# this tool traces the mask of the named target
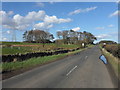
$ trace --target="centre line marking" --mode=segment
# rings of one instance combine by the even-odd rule
[[[70,73],[74,72],[72,71],[74,70],[78,67],[76,66],[70,70],[66,75],[67,77]]]

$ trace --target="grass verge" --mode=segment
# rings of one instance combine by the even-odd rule
[[[102,49],[102,52],[105,56],[112,67],[117,77],[120,79],[119,75],[120,71],[120,65],[119,67],[120,61],[119,59],[115,57],[104,49]]]

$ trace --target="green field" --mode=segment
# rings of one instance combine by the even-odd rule
[[[40,45],[40,43],[33,43],[21,42],[0,42],[1,43],[4,45]]]
[[[58,49],[58,48],[63,49],[72,49],[80,47],[80,45],[75,45],[71,44],[71,45],[64,44],[60,45],[56,45],[55,43],[45,44],[44,48],[43,45],[44,44],[38,43],[29,43],[15,42],[3,42],[2,45],[3,45],[2,50],[2,55],[9,54],[15,54],[19,53],[23,54],[32,52],[36,52],[49,51],[54,50],[54,51]],[[25,45],[23,46],[13,46],[12,48],[12,45]],[[36,46],[24,46],[26,45],[38,45]]]

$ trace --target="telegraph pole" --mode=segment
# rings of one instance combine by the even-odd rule
[[[17,41],[16,40],[16,30],[13,30],[12,41],[13,42]]]

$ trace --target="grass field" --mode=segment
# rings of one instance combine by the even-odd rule
[[[72,45],[74,44],[69,45],[65,44],[59,45],[59,46],[54,43],[46,44],[45,44],[44,48],[42,44],[38,43],[29,43],[15,42],[4,42],[1,44],[5,46],[2,47],[2,53],[3,55],[8,54],[12,54],[23,53],[21,54],[32,52],[37,52],[46,51],[50,50],[48,51],[53,50],[57,50],[58,48],[63,49],[72,49],[80,47],[80,45]],[[18,46],[17,46],[10,47],[13,45],[18,45]],[[25,46],[27,45],[34,45],[32,46]],[[20,45],[22,45],[24,46],[19,46]]]
[[[40,43],[33,43],[21,42],[0,42],[1,43],[4,45],[40,45]]]

